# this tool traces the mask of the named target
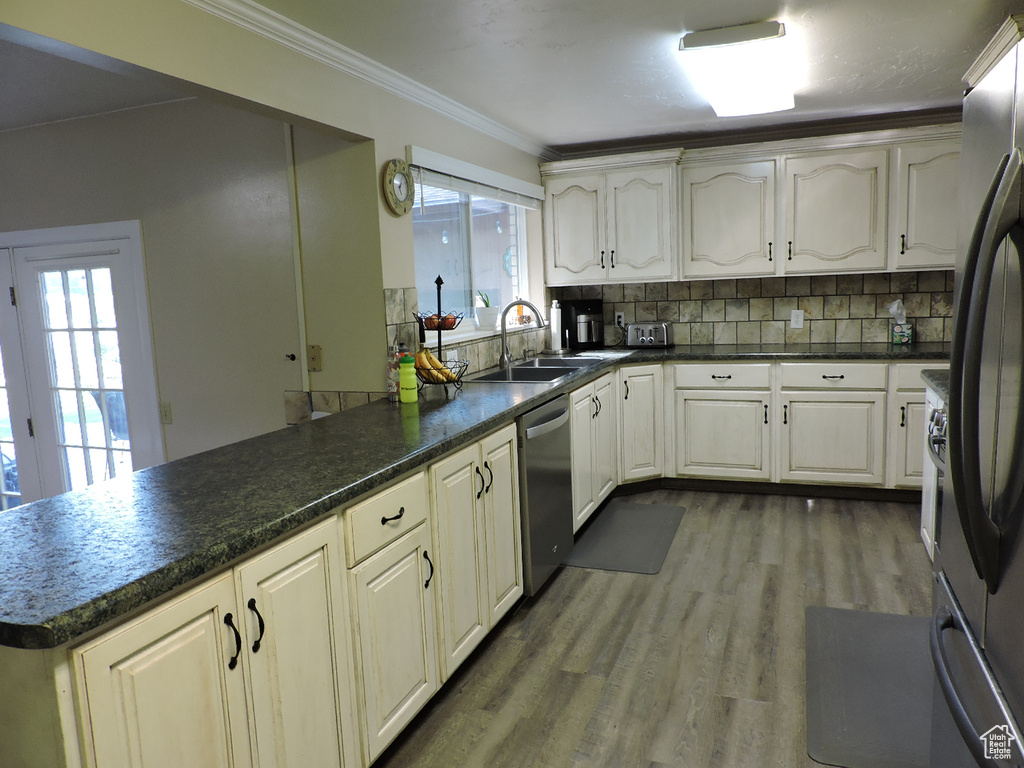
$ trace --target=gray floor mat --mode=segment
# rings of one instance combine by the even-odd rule
[[[659,572],[685,511],[683,507],[668,505],[636,503],[614,497],[601,509],[583,531],[564,565],[584,568],[654,574]]]

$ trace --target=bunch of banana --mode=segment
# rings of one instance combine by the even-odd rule
[[[430,350],[424,347],[414,356],[416,368],[426,380],[432,383],[439,383],[452,382],[456,381],[457,376],[439,360],[434,356]]]

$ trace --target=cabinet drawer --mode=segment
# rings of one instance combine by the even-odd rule
[[[696,363],[675,365],[675,389],[727,389],[766,390],[770,388],[770,363]]]
[[[896,389],[924,390],[927,385],[921,377],[922,370],[944,370],[948,368],[948,363],[941,361],[918,363],[899,363],[892,366],[892,377]]]
[[[420,473],[346,510],[344,514],[346,535],[346,551],[349,568],[353,566],[426,520],[429,507],[426,473]]]
[[[781,388],[822,389],[854,389],[859,390],[886,389],[888,363],[781,363]]]

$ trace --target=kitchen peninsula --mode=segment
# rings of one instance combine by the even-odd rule
[[[378,401],[337,415],[272,433],[135,473],[129,477],[0,513],[0,645],[0,671],[30,653],[45,653],[50,664],[65,664],[74,649],[188,589],[208,581],[276,543],[310,529],[315,524],[426,468],[430,463],[481,440],[555,394],[572,391],[612,371],[632,366],[710,362],[805,362],[868,361],[889,364],[945,361],[949,345],[923,342],[915,345],[849,344],[680,347],[604,353],[604,362],[568,376],[557,384],[467,384],[449,400],[435,387],[413,407]],[[69,754],[77,751],[72,738],[85,694],[79,689],[77,705],[69,705],[76,682],[68,671],[57,673],[48,696],[62,698],[60,718]],[[0,725],[21,729],[18,697],[12,690],[0,708]],[[365,749],[362,762],[372,760],[380,748]],[[4,732],[3,742],[21,738]],[[349,636],[347,620],[338,622]]]

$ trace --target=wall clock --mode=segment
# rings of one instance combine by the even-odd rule
[[[411,210],[413,202],[413,178],[408,165],[404,160],[394,159],[385,164],[382,175],[382,190],[385,201],[391,211],[400,216],[406,214]]]

